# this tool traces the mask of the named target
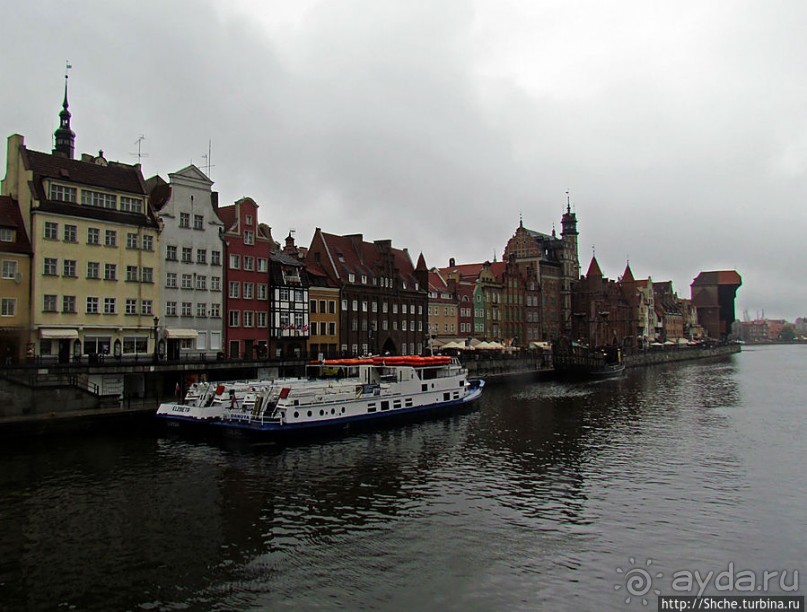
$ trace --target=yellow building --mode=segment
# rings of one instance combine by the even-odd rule
[[[311,358],[316,359],[320,356],[326,357],[334,357],[338,355],[340,318],[339,289],[322,284],[318,285],[313,284],[324,280],[320,277],[309,275],[313,283],[309,287],[309,321],[310,326],[308,352]]]
[[[31,245],[27,235],[17,202],[10,197],[0,196],[0,287],[0,358],[5,365],[18,362],[24,359],[30,326],[29,294],[30,280]]]
[[[470,334],[460,332],[458,313],[458,303],[454,286],[446,280],[438,269],[434,268],[429,272],[429,289],[428,322],[430,340],[440,340],[435,346],[449,341],[462,339]]]
[[[80,160],[73,159],[74,140],[65,92],[60,128],[55,132],[56,147],[51,154],[28,150],[21,135],[13,134],[8,140],[6,176],[2,183],[2,193],[19,201],[24,226],[32,247],[30,298],[30,328],[27,341],[37,356],[64,362],[80,356],[112,355],[130,357],[151,355],[157,351],[153,331],[159,322],[155,315],[159,310],[159,225],[149,206],[145,183],[139,166],[107,161],[101,151],[97,156],[83,155]]]

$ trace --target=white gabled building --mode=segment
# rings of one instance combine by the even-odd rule
[[[162,260],[160,331],[160,350],[170,359],[200,356],[212,357],[223,350],[224,334],[224,251],[222,239],[223,224],[216,213],[218,195],[211,189],[213,182],[194,164],[171,174],[167,183],[158,176],[152,177],[148,182],[152,205],[163,226],[160,238],[160,252]]]

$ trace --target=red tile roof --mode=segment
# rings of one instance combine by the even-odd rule
[[[721,271],[708,271],[702,272],[693,280],[692,286],[713,285],[731,285],[742,286],[742,281],[740,275],[734,270],[725,270]]]

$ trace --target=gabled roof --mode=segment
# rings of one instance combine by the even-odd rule
[[[596,277],[602,277],[602,273],[598,263],[595,256],[592,257],[586,276],[587,278]]]
[[[117,162],[108,162],[98,163],[91,161],[72,159],[58,155],[43,153],[23,148],[25,164],[27,169],[32,171],[35,176],[55,179],[76,184],[105,188],[111,190],[143,195],[147,193],[145,183],[139,165],[130,165]]]
[[[0,242],[0,252],[27,254],[32,254],[32,249],[30,241],[26,232],[18,202],[9,196],[0,196],[0,228],[7,228],[15,231],[15,242]]]
[[[380,240],[373,242],[366,242],[361,234],[341,235],[329,234],[318,229],[317,233],[321,238],[325,252],[339,279],[345,281],[350,273],[356,276],[365,276],[369,279],[389,275],[386,262],[389,257],[393,267],[397,272],[398,276],[409,283],[417,282],[414,275],[415,267],[407,250],[392,247],[390,240]],[[422,271],[426,271],[424,259]],[[320,262],[322,266],[326,262]]]
[[[621,278],[621,281],[626,283],[628,282],[632,282],[635,280],[631,269],[629,263],[627,263],[625,270]]]

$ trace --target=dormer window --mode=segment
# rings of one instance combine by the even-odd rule
[[[247,214],[246,216],[245,214],[245,225],[250,226],[254,225],[253,224],[253,219],[252,215]]]
[[[348,280],[350,283],[354,283],[355,281],[355,274],[351,273],[349,273],[348,276]]]

